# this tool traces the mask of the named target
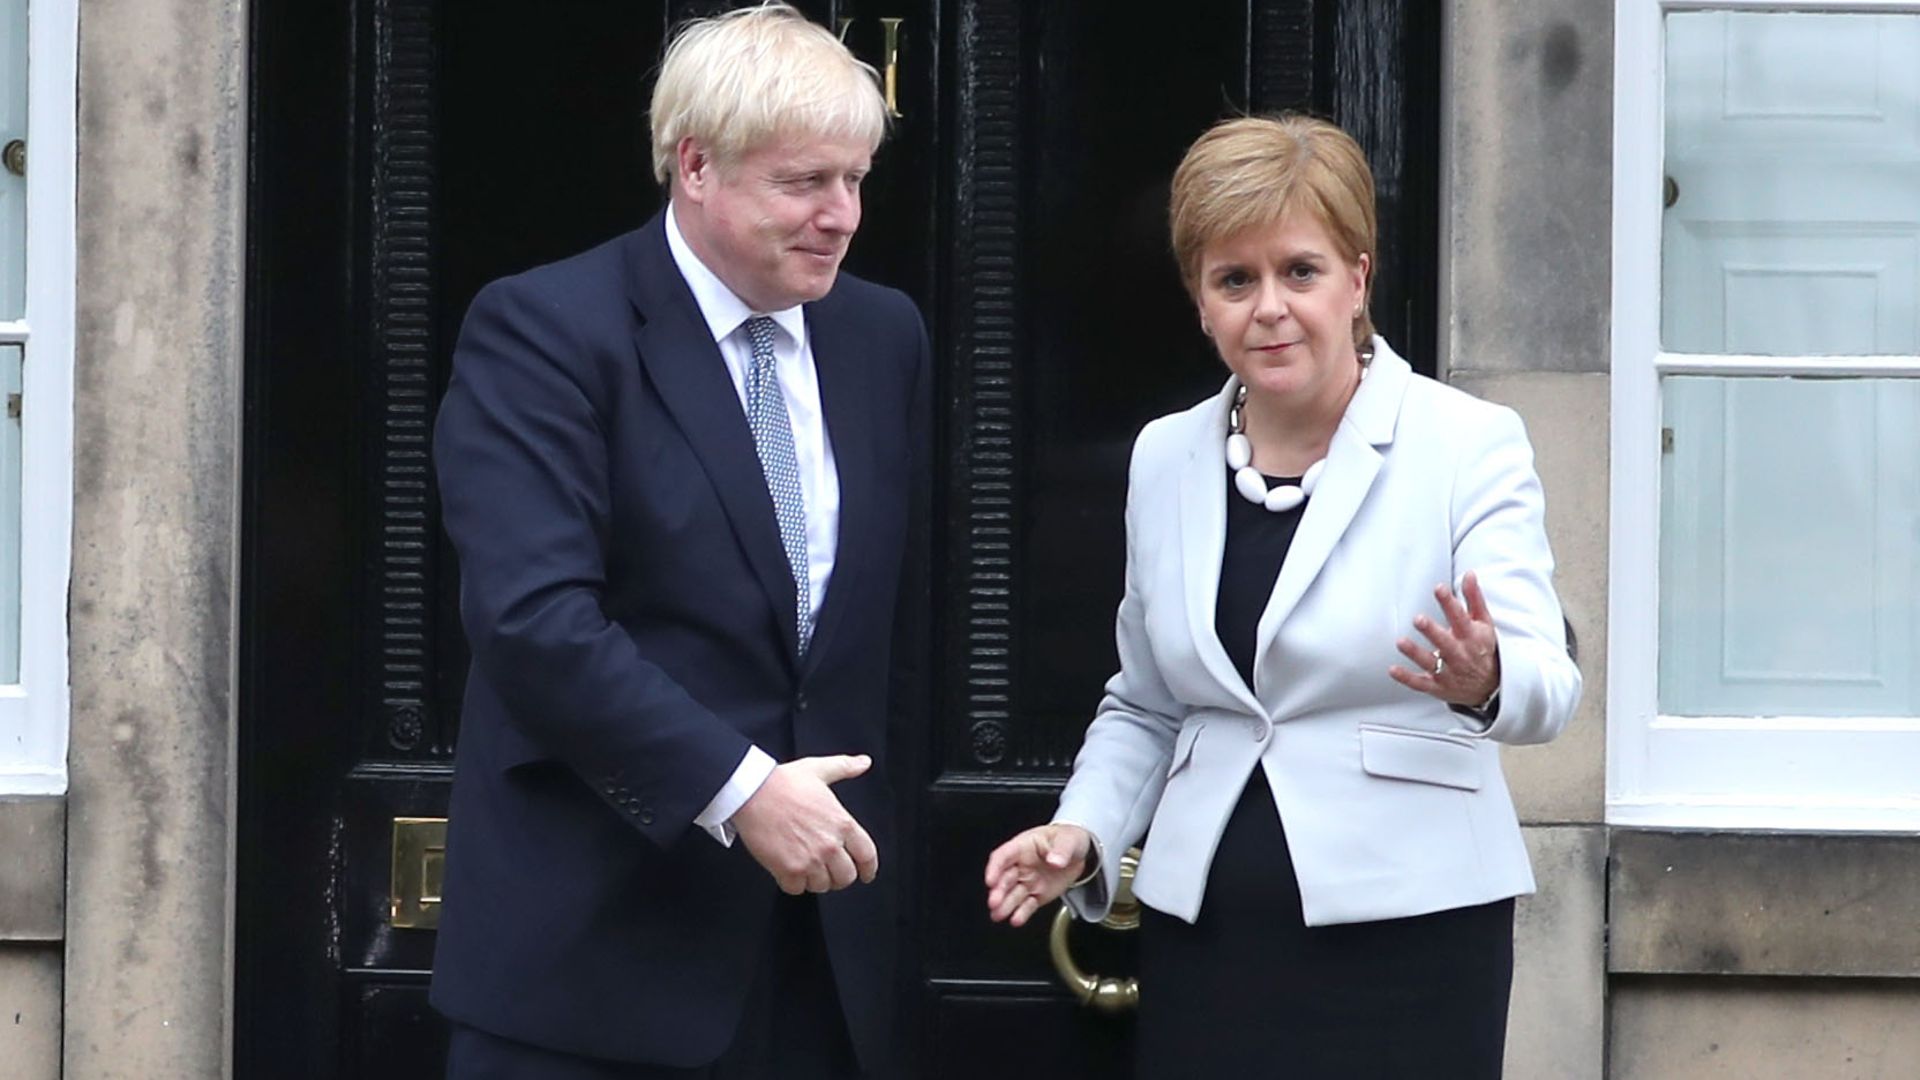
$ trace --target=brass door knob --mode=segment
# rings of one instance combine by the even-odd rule
[[[0,163],[11,173],[24,177],[26,169],[26,141],[17,138],[8,142],[0,150]]]
[[[1137,1006],[1139,997],[1139,981],[1133,977],[1102,976],[1085,972],[1072,957],[1068,933],[1075,918],[1063,902],[1053,920],[1049,937],[1051,959],[1060,978],[1082,1003],[1104,1012],[1115,1013],[1129,1011]],[[1101,923],[1102,927],[1122,932],[1137,930],[1140,920],[1139,903],[1132,893],[1131,884],[1136,872],[1140,853],[1137,847],[1126,852],[1121,859],[1117,892],[1108,915]]]

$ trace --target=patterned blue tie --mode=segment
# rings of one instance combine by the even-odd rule
[[[747,381],[746,408],[749,424],[773,502],[784,547],[796,587],[798,643],[801,654],[807,652],[813,627],[804,500],[789,416],[775,370],[774,339],[776,324],[767,316],[753,316],[745,324],[751,345],[752,365]]]

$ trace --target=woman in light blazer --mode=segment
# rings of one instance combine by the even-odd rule
[[[1372,329],[1365,307],[1375,251],[1374,183],[1359,147],[1339,128],[1304,116],[1230,119],[1200,137],[1173,177],[1171,216],[1174,251],[1201,320],[1231,375],[1218,395],[1145,426],[1133,450],[1127,511],[1127,579],[1116,622],[1120,670],[1109,682],[1052,822],[1023,832],[993,851],[985,870],[991,916],[1020,925],[1061,894],[1081,919],[1102,919],[1118,882],[1118,853],[1146,839],[1132,890],[1142,903],[1137,1061],[1139,1077],[1479,1078],[1500,1076],[1511,975],[1513,899],[1535,885],[1499,762],[1497,743],[1539,743],[1557,735],[1574,709],[1582,681],[1566,647],[1531,446],[1516,414],[1416,374]]]

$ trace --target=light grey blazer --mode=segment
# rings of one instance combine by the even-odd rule
[[[1197,917],[1217,842],[1256,764],[1264,767],[1285,828],[1309,926],[1386,919],[1476,904],[1531,892],[1534,883],[1495,744],[1546,742],[1562,729],[1576,706],[1582,679],[1567,652],[1532,449],[1518,415],[1421,376],[1377,337],[1374,358],[1333,438],[1325,466],[1259,623],[1251,693],[1215,635],[1215,612],[1229,491],[1222,450],[1232,383],[1211,399],[1146,425],[1133,450],[1126,515],[1128,570],[1116,628],[1120,663],[1091,724],[1054,818],[1087,826],[1104,852],[1102,877],[1066,897],[1081,918],[1101,919],[1117,884],[1119,853],[1149,835],[1132,889],[1149,906],[1192,922]],[[1474,569],[1497,625],[1502,681],[1498,719],[1486,730],[1386,675],[1417,612],[1445,622],[1432,593],[1438,583],[1459,581]]]

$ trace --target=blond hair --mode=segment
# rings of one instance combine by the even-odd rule
[[[788,135],[863,139],[876,149],[886,131],[887,113],[875,69],[855,58],[837,38],[786,3],[770,2],[682,25],[665,53],[649,107],[654,173],[662,186],[671,185],[680,141],[691,136],[721,165],[732,164],[748,151]]]
[[[1233,118],[1216,124],[1193,143],[1175,172],[1171,187],[1170,218],[1173,248],[1185,286],[1197,298],[1202,255],[1210,246],[1251,230],[1273,227],[1294,211],[1309,213],[1328,231],[1341,257],[1352,266],[1367,256],[1369,280],[1376,255],[1377,233],[1374,179],[1363,152],[1349,134],[1330,122],[1289,112],[1278,116]],[[1354,320],[1355,345],[1365,349],[1375,331],[1365,305]]]

